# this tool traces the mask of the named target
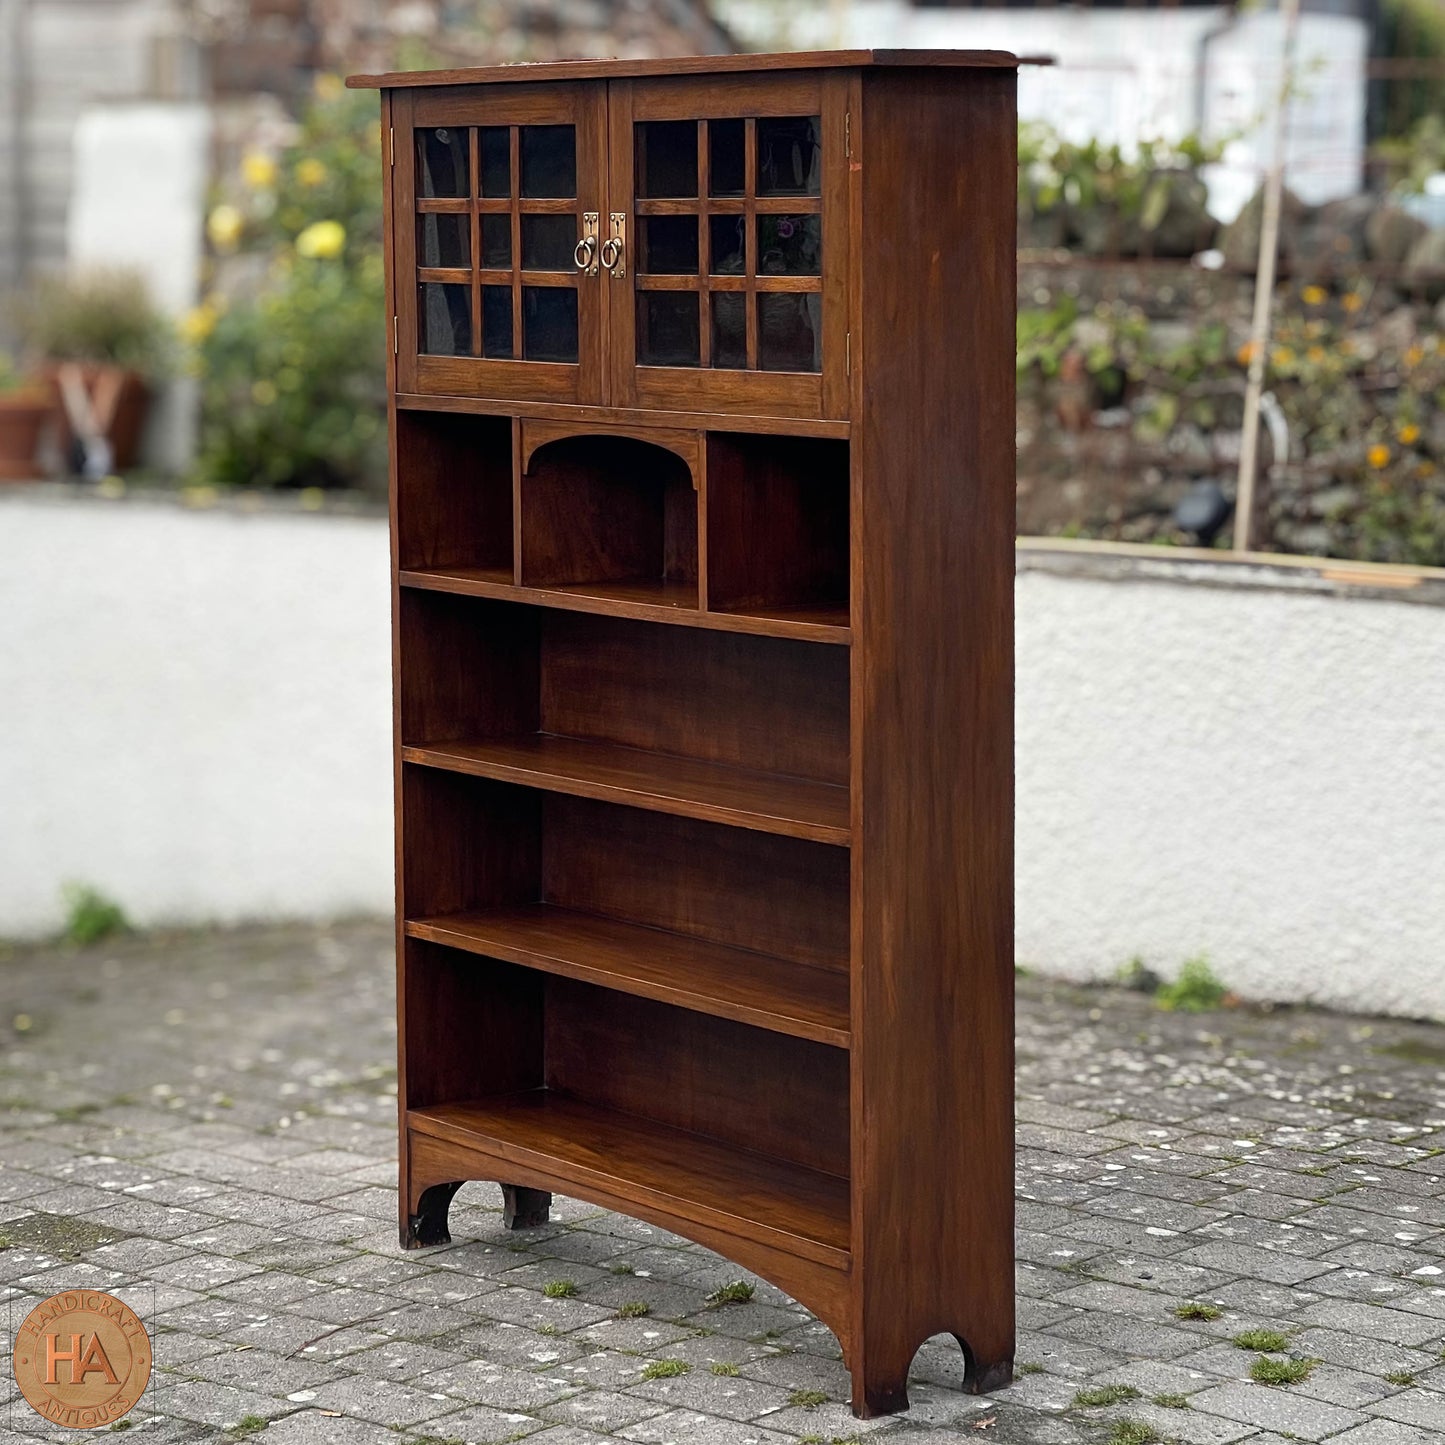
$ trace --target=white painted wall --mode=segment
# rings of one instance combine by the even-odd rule
[[[8,498],[0,488],[0,935],[32,935],[59,926],[61,881],[81,879],[116,897],[138,925],[373,912],[388,909],[392,886],[388,563],[384,520],[191,512],[174,505]]]
[[[1153,564],[1165,580],[1105,580],[1034,570],[1025,558],[1018,585],[1018,959],[1043,971],[1078,978],[1109,976],[1135,953],[1166,975],[1200,951],[1241,995],[1445,1018],[1445,608],[1355,596],[1315,595],[1296,573]],[[385,523],[379,518],[196,512],[165,503],[80,501],[0,489],[0,936],[37,935],[60,925],[60,882],[76,878],[104,888],[142,925],[388,911],[392,901],[388,589]]]
[[[1278,11],[1237,12],[1229,6],[1099,8],[1070,4],[1030,8],[915,5],[908,0],[714,0],[714,12],[733,32],[759,48],[799,49],[835,46],[987,49],[1054,58],[1053,67],[1024,67],[1019,74],[1019,112],[1023,118],[1049,121],[1071,140],[1099,139],[1129,146],[1144,138],[1176,139],[1197,130],[1212,138],[1232,139],[1224,161],[1209,174],[1212,213],[1230,221],[1257,187],[1272,145],[1267,121],[1277,90],[1282,32]],[[1357,17],[1305,11],[1300,20],[1295,87],[1286,128],[1289,185],[1310,204],[1354,194],[1360,189],[1364,146],[1368,26]]]

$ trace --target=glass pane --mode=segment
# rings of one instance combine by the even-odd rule
[[[820,195],[820,119],[816,117],[766,118],[757,120],[757,192],[758,196],[781,195]]]
[[[427,267],[470,267],[470,221],[468,216],[426,214],[418,217],[418,264]]]
[[[467,197],[470,193],[468,132],[464,129],[451,128],[417,130],[416,134],[419,195],[426,197]]]
[[[711,253],[710,268],[711,274],[726,275],[742,275],[745,268],[745,218],[740,215],[714,215],[709,220]]]
[[[699,293],[688,292],[638,292],[637,297],[637,352],[640,365],[700,366]]]
[[[697,274],[699,260],[698,219],[693,216],[643,218],[642,223],[642,249],[638,267],[640,271],[653,274]]]
[[[481,246],[483,267],[507,269],[511,267],[511,217],[505,214],[484,214],[481,218]]]
[[[424,354],[462,356],[471,354],[472,336],[470,286],[458,284],[424,283],[419,286],[419,350]]]
[[[482,293],[483,356],[495,359],[511,359],[513,355],[512,292],[510,286],[483,285]]]
[[[522,266],[524,270],[562,271],[574,269],[574,252],[579,234],[577,219],[571,215],[522,215],[521,220]]]
[[[745,188],[745,121],[739,120],[713,120],[708,123],[709,135],[709,193],[713,196],[742,196]]]
[[[526,360],[575,363],[578,359],[578,324],[577,291],[571,287],[523,287],[523,355]]]
[[[486,197],[507,197],[511,194],[510,177],[510,127],[482,127],[479,134],[481,194]]]
[[[712,296],[712,366],[716,368],[744,369],[746,365],[746,298],[743,292],[714,292]]]
[[[692,121],[641,122],[636,127],[636,193],[640,198],[688,198],[697,196],[697,123]]]
[[[571,125],[522,126],[520,135],[521,193],[524,198],[571,198],[577,194],[575,131]]]
[[[758,293],[759,366],[762,370],[808,372],[821,371],[821,296],[816,293]]]
[[[758,249],[757,274],[772,275],[819,275],[821,268],[821,216],[815,215],[761,215],[757,217]]]

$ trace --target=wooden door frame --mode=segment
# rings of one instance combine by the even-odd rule
[[[613,404],[621,407],[841,419],[848,417],[848,298],[850,173],[847,152],[850,79],[847,73],[801,71],[753,75],[612,80],[608,92],[609,207],[627,214],[629,275],[621,282],[609,277],[609,356]],[[650,120],[742,119],[795,114],[821,115],[823,162],[820,203],[824,234],[822,258],[822,372],[810,373],[682,367],[641,367],[636,364],[635,258],[640,230],[634,186],[634,124]],[[706,311],[708,288],[702,281],[700,327],[711,323]],[[706,196],[698,197],[698,209],[706,214]]]
[[[393,175],[397,219],[395,243],[398,384],[401,392],[600,405],[607,401],[608,369],[605,274],[577,276],[578,316],[578,360],[577,364],[521,360],[520,304],[525,275],[520,268],[520,221],[515,204],[522,179],[513,154],[513,289],[515,360],[429,355],[419,352],[415,157],[414,130],[437,125],[480,127],[486,125],[573,124],[576,132],[577,213],[595,210],[605,216],[607,198],[607,84],[602,80],[564,84],[456,87],[394,92],[392,126],[399,135]],[[479,228],[476,207],[468,206],[472,220],[471,253],[474,347],[480,344],[479,274],[481,267]]]

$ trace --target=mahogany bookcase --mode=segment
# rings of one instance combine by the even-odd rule
[[[637,1216],[698,1241],[774,1282],[818,1314],[841,1342],[860,1416],[905,1409],[908,1364],[926,1337],[956,1335],[974,1391],[1006,1384],[1012,1371],[1012,690],[1016,61],[1001,52],[849,52],[573,63],[353,77],[382,91],[389,302],[399,956],[401,1235],[407,1247],[445,1242],[451,1195],[468,1179],[500,1182],[509,1226],[545,1222],[553,1189]]]

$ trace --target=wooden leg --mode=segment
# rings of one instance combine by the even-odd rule
[[[413,1249],[443,1245],[451,1242],[448,1226],[449,1206],[462,1181],[455,1181],[432,1186],[424,1190],[401,1232],[402,1248]]]
[[[965,1356],[964,1391],[974,1394],[986,1394],[1006,1387],[1013,1382],[1013,1353],[998,1358],[978,1359],[962,1336],[954,1335]]]
[[[550,1192],[517,1185],[502,1184],[504,1221],[506,1228],[514,1230],[540,1227],[548,1223],[552,1196]]]
[[[858,1418],[868,1419],[906,1411],[909,1406],[907,1390],[908,1374],[916,1349],[905,1350],[894,1345],[865,1342],[863,1348],[855,1349],[849,1363],[852,1375],[852,1410]],[[964,1356],[963,1389],[972,1394],[989,1393],[1009,1385],[1013,1379],[1013,1353],[998,1357],[978,1358],[961,1335],[954,1334]]]

